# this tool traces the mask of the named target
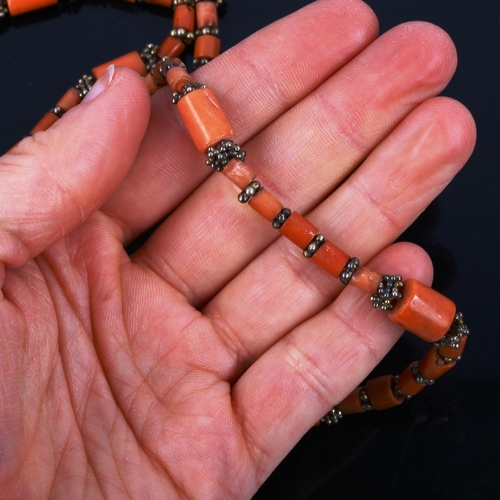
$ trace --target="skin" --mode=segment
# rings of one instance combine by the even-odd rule
[[[49,130],[26,139],[0,160],[0,417],[0,499],[61,498],[250,498],[281,460],[316,421],[357,386],[397,340],[402,330],[372,307],[364,292],[343,286],[312,263],[248,207],[236,202],[237,188],[205,166],[182,125],[166,88],[150,99],[140,78],[128,69],[116,68],[103,92],[71,110]],[[456,67],[456,53],[450,38],[437,27],[420,22],[398,26],[377,39],[377,18],[365,3],[355,0],[320,0],[256,34],[197,72],[196,79],[212,87],[248,154],[248,162],[262,182],[286,205],[306,215],[329,239],[374,270],[412,276],[430,285],[433,267],[425,253],[414,245],[392,242],[446,186],[470,156],[475,142],[475,123],[461,103],[435,96],[447,85]],[[130,256],[123,246],[168,215],[145,244]]]

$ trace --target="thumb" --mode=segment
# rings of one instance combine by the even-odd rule
[[[0,262],[9,267],[18,267],[76,228],[104,203],[120,184],[134,161],[149,120],[150,98],[140,76],[131,70],[111,66],[94,85],[81,104],[70,110],[50,128],[25,139],[9,153],[0,158]]]

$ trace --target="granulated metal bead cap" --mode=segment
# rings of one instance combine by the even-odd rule
[[[307,258],[311,258],[319,249],[325,242],[326,241],[325,237],[321,234],[317,234],[309,244],[303,251],[303,256]]]
[[[246,203],[261,189],[261,185],[259,181],[253,180],[238,196],[238,200],[242,203]]]
[[[273,219],[272,226],[273,228],[279,230],[290,216],[292,212],[289,208],[283,208],[278,214],[274,220]]]
[[[354,273],[358,268],[360,264],[359,258],[353,257],[347,262],[339,277],[339,278],[342,283],[347,286],[349,283]]]
[[[394,302],[402,298],[402,294],[401,292],[404,285],[401,276],[397,275],[384,275],[381,280],[376,294],[371,296],[372,304],[374,308],[379,308],[382,310],[392,310],[394,307]]]
[[[237,144],[229,140],[223,140],[215,146],[208,148],[206,155],[207,159],[205,163],[213,169],[221,172],[231,159],[235,158],[243,162],[244,162],[247,153]]]

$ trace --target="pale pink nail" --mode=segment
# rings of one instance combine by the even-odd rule
[[[102,92],[108,88],[112,80],[114,73],[115,67],[112,63],[95,83],[92,87],[91,90],[87,93],[82,102],[88,103],[98,97]]]

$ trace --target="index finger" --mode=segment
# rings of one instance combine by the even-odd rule
[[[193,77],[198,81],[208,81],[234,127],[239,142],[244,143],[309,94],[374,40],[378,33],[378,23],[375,15],[365,3],[358,0],[331,0],[316,2],[258,32],[196,72]],[[210,169],[203,168],[204,158],[195,149],[171,101],[171,92],[167,89],[153,95],[150,125],[135,163],[121,187],[103,207],[103,211],[121,223],[127,241],[136,236],[174,210],[210,173]],[[280,50],[278,58],[273,47]],[[243,67],[245,72],[234,70]],[[318,40],[322,48],[318,52]]]

